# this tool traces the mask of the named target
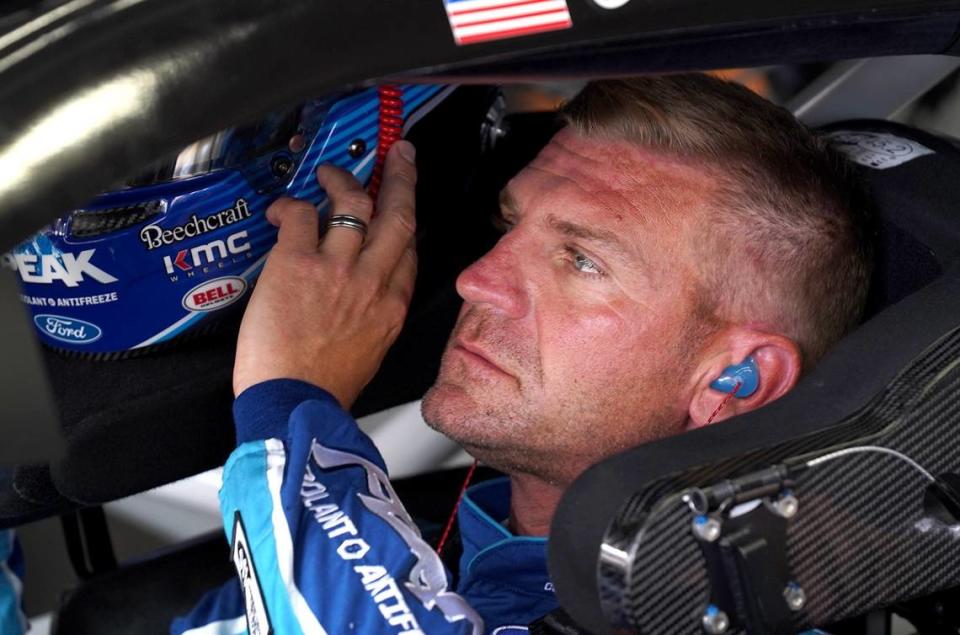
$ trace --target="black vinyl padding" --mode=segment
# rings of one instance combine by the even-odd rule
[[[67,445],[64,459],[51,466],[51,481],[63,496],[81,503],[103,502],[187,476],[222,463],[234,445],[230,413],[232,402],[232,365],[237,323],[236,317],[216,332],[195,338],[177,348],[136,359],[98,362],[66,358],[52,352],[48,354],[49,375],[58,398]]]
[[[886,170],[862,169],[882,221],[879,261],[873,288],[874,311],[882,304],[894,301],[841,341],[789,394],[764,408],[712,426],[630,449],[590,468],[568,489],[553,520],[549,553],[550,572],[562,605],[584,627],[598,635],[611,632],[599,602],[596,586],[598,550],[609,524],[632,494],[651,483],[696,466],[714,464],[831,428],[870,403],[899,372],[937,340],[960,323],[960,187],[960,153],[950,142],[888,122],[844,122],[835,128],[883,131],[917,140],[937,152]]]
[[[51,485],[41,488],[47,498],[46,502],[30,497],[30,492],[19,491],[14,488],[14,470],[0,470],[0,527],[4,527],[14,524],[24,524],[54,514],[72,509],[73,505],[65,499],[59,497],[51,501],[51,494],[56,494],[55,488]],[[41,470],[46,466],[32,466]],[[42,475],[38,480],[42,482]],[[48,474],[45,480],[49,481]]]
[[[942,274],[941,265],[931,249],[919,241],[907,231],[896,225],[885,223],[878,226],[877,237],[878,252],[875,262],[874,282],[868,295],[865,313],[868,318],[906,297],[918,289],[933,281]]]
[[[890,169],[880,170],[860,168],[881,219],[877,241],[876,269],[871,286],[867,310],[868,317],[898,301],[932,281],[942,273],[946,265],[960,258],[960,224],[954,211],[960,200],[957,183],[960,176],[960,167],[957,163],[958,149],[954,141],[892,122],[865,120],[856,120],[829,125],[824,131],[859,130],[886,133],[915,140],[935,152]]]
[[[53,635],[79,635],[120,634],[166,635],[174,618],[188,613],[205,593],[236,577],[235,570],[229,560],[229,550],[222,532],[216,532],[144,561],[129,564],[119,569],[104,574],[66,594],[52,629]]]
[[[861,130],[884,133],[911,139],[934,151],[931,155],[922,156],[895,167],[882,170],[862,168],[861,172],[868,181],[873,199],[885,224],[900,227],[929,249],[942,267],[960,258],[960,220],[956,211],[960,196],[957,179],[960,175],[960,146],[955,140],[939,136],[893,122],[866,120],[854,120],[831,125],[824,130]],[[889,255],[897,258],[902,252],[897,247]]]

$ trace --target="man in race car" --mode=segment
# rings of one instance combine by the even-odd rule
[[[545,541],[558,500],[569,483],[590,465],[623,449],[759,408],[783,395],[861,316],[871,264],[864,205],[842,161],[787,112],[736,86],[700,74],[593,82],[561,111],[567,124],[500,195],[506,232],[492,250],[462,273],[456,285],[465,303],[443,358],[439,377],[422,402],[425,421],[510,478],[474,486],[459,509],[463,550],[457,587],[451,589],[439,557],[423,542],[389,486],[381,456],[345,411],[370,379],[402,326],[415,278],[414,219],[414,148],[402,141],[390,151],[374,219],[373,203],[350,174],[328,166],[317,172],[337,220],[322,233],[314,207],[291,199],[278,200],[267,213],[280,235],[243,319],[234,370],[235,414],[239,446],[226,466],[220,507],[240,579],[206,598],[193,614],[175,623],[173,632],[330,633],[517,633],[556,606],[546,569]],[[760,383],[716,412],[728,396],[714,381],[731,367],[748,365]]]

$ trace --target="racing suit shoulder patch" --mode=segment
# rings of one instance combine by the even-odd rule
[[[231,560],[235,565],[243,593],[249,635],[274,635],[266,604],[261,588],[259,576],[254,563],[240,512],[236,511],[234,515],[233,540],[231,547]]]

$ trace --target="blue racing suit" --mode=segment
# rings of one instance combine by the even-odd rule
[[[332,396],[317,387],[295,380],[273,380],[253,386],[238,397],[233,407],[239,445],[226,463],[220,497],[222,518],[238,578],[205,596],[189,616],[176,619],[171,628],[173,635],[280,634],[418,634],[510,635],[527,632],[526,625],[558,607],[546,572],[546,539],[515,537],[503,526],[509,509],[509,483],[505,478],[472,487],[459,510],[460,531],[464,549],[457,592],[448,588],[448,574],[433,549],[425,543],[390,486],[380,452]]]
[[[0,530],[0,635],[21,635],[27,631],[27,621],[22,609],[22,580],[24,572],[22,552],[12,530]]]

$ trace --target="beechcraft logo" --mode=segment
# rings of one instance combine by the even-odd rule
[[[456,44],[463,45],[509,38],[570,28],[573,24],[566,0],[445,0],[444,4]]]
[[[260,583],[239,510],[235,515],[233,530],[233,542],[231,550],[231,558],[236,568],[244,597],[248,631],[249,635],[269,635],[273,633],[269,616],[261,589]]]

